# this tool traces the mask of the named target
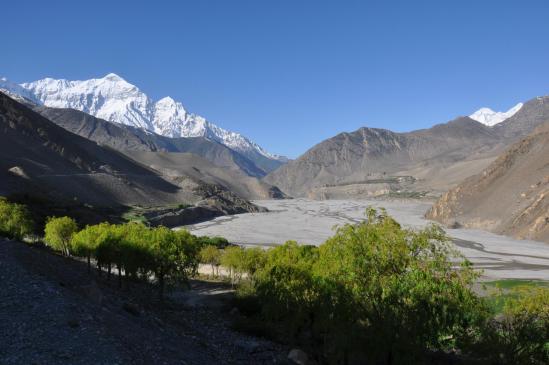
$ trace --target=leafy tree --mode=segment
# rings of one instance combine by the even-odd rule
[[[101,239],[106,228],[107,224],[103,224],[99,225],[87,226],[84,229],[74,234],[71,239],[71,251],[76,255],[82,257],[86,257],[87,261],[88,271],[89,273],[91,270],[91,257],[96,256],[97,246],[101,243]]]
[[[191,234],[186,230],[181,229],[174,232],[176,240],[180,253],[178,257],[178,266],[177,270],[179,278],[182,282],[187,283],[189,278],[197,274],[199,262],[199,253],[201,245],[197,242],[196,237]]]
[[[233,285],[240,279],[242,274],[244,271],[244,249],[238,246],[230,246],[225,248],[221,257],[221,265],[229,269],[229,274],[231,281]]]
[[[221,262],[221,251],[213,245],[207,245],[202,247],[199,254],[201,263],[207,264],[211,266],[212,273],[212,277],[216,276],[216,270],[219,266]]]
[[[159,286],[159,298],[163,299],[165,285],[166,279],[174,281],[187,282],[189,276],[195,273],[198,265],[197,254],[197,249],[194,244],[192,235],[183,230],[176,232],[162,226],[154,229],[151,235],[151,250],[154,263],[154,270]]]
[[[77,224],[72,218],[66,217],[62,217],[56,218],[50,217],[47,222],[45,228],[45,235],[44,239],[47,244],[56,250],[61,251],[64,255],[68,256],[70,255],[71,239],[73,235],[77,230]]]
[[[267,257],[265,251],[261,248],[256,247],[252,248],[248,248],[243,251],[243,256],[242,268],[244,272],[246,272],[249,278],[252,282],[257,271],[265,266]]]
[[[29,212],[25,206],[14,203],[10,203],[4,198],[0,198],[0,234],[7,235],[18,239],[22,239],[33,231],[34,225]]]
[[[442,230],[433,226],[418,232],[403,228],[383,211],[368,210],[368,221],[355,225],[347,225],[338,229],[335,235],[318,248],[297,246],[293,241],[268,252],[266,264],[257,274],[256,290],[263,307],[265,317],[276,322],[283,320],[296,337],[309,333],[310,341],[333,362],[345,362],[350,353],[361,353],[372,362],[390,364],[420,362],[422,354],[431,349],[447,350],[454,347],[477,321],[477,314],[482,312],[482,304],[470,287],[478,275],[471,269],[471,265],[450,248],[448,241]]]

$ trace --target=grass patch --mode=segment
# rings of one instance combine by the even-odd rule
[[[520,279],[506,279],[500,280],[483,282],[482,285],[486,288],[487,294],[487,300],[489,304],[496,313],[501,313],[505,305],[509,299],[515,299],[520,296],[519,292],[515,290],[520,288],[531,289],[540,287],[545,288],[549,288],[549,281]]]

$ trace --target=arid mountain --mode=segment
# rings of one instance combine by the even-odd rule
[[[173,138],[163,136],[139,128],[107,121],[77,110],[71,109],[53,108],[42,106],[34,106],[33,109],[55,123],[71,132],[96,142],[101,145],[106,145],[123,152],[134,151],[188,152],[200,156],[218,166],[241,172],[249,176],[260,177],[264,176],[265,172],[244,156],[220,143],[203,137]]]
[[[447,225],[486,229],[497,233],[549,242],[549,117],[547,122],[536,129],[532,134],[516,143],[479,174],[472,176],[446,193],[437,201],[425,216],[430,219],[436,220]]]
[[[509,146],[520,138],[527,135],[549,115],[549,96],[529,101],[515,114],[507,120],[492,127],[484,125],[468,117],[461,117],[445,124],[440,124],[428,129],[404,133],[397,133],[382,129],[362,128],[352,133],[343,133],[319,143],[297,159],[286,164],[265,177],[264,181],[277,186],[286,193],[293,196],[306,196],[314,198],[334,198],[368,196],[372,195],[430,193],[439,194],[454,186],[465,178],[481,171]]]
[[[0,196],[15,193],[40,194],[53,199],[91,204],[101,206],[133,205],[156,206],[181,203],[192,204],[205,200],[212,201],[217,199],[224,202],[223,211],[235,212],[254,211],[258,208],[223,187],[205,182],[198,175],[190,176],[181,174],[177,176],[166,176],[148,167],[109,147],[101,146],[94,142],[69,132],[37,113],[0,92]]]
[[[278,199],[286,197],[279,189],[256,178],[244,174],[240,172],[224,168],[217,166],[195,154],[188,153],[164,152],[132,151],[131,154],[133,159],[157,171],[163,176],[174,178],[181,176],[188,176],[210,184],[223,186],[235,193],[239,196],[251,199]]]

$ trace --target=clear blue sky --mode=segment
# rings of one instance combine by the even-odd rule
[[[0,74],[18,83],[45,77],[85,79],[116,72],[156,99],[168,95],[183,102],[187,109],[203,116],[225,128],[241,132],[273,152],[295,157],[322,140],[343,131],[352,131],[362,126],[379,127],[400,131],[422,128],[470,113],[482,106],[503,110],[535,96],[549,94],[549,0],[374,1],[227,0],[159,1],[27,1],[8,1],[1,6],[2,42],[0,49]]]

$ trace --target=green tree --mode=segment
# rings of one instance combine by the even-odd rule
[[[479,320],[476,315],[482,312],[483,304],[470,288],[478,275],[472,270],[471,265],[450,248],[448,240],[441,229],[433,226],[418,232],[403,228],[383,211],[369,210],[367,222],[340,227],[335,235],[318,248],[301,247],[291,242],[268,252],[266,264],[257,274],[256,292],[262,304],[264,316],[276,322],[283,321],[298,339],[307,333],[311,343],[332,362],[346,362],[350,353],[361,353],[369,362],[391,364],[420,362],[423,355],[431,349],[447,350],[453,348]]]
[[[207,245],[202,247],[199,254],[201,263],[206,264],[211,266],[212,273],[212,277],[216,276],[216,270],[219,266],[221,262],[221,251],[213,245]]]
[[[225,248],[221,257],[221,265],[228,269],[231,282],[233,285],[239,280],[241,276],[244,271],[244,251],[241,247],[237,246],[230,246]]]
[[[256,272],[265,266],[267,258],[266,252],[262,248],[256,247],[244,249],[242,258],[243,260],[242,267],[243,271],[247,274],[249,278],[253,283]]]
[[[56,250],[61,251],[64,255],[68,256],[70,255],[71,241],[72,236],[77,230],[77,224],[71,217],[60,217],[58,218],[50,217],[47,222],[45,228],[45,235],[44,240],[48,245]]]
[[[100,244],[102,235],[106,224],[99,225],[87,226],[82,230],[74,234],[71,239],[71,251],[77,256],[82,257],[86,257],[87,261],[88,272],[92,271],[91,270],[91,258],[96,256],[96,251],[99,244]]]
[[[175,232],[165,227],[161,226],[154,229],[151,233],[151,250],[154,263],[154,273],[158,281],[159,289],[159,296],[162,301],[164,294],[165,284],[167,280],[178,282],[187,283],[189,276],[193,275],[196,271],[198,266],[198,249],[193,240],[193,236],[186,231],[182,230]]]
[[[10,203],[4,198],[0,198],[0,233],[18,239],[22,239],[33,231],[34,225],[27,208],[21,204]]]

